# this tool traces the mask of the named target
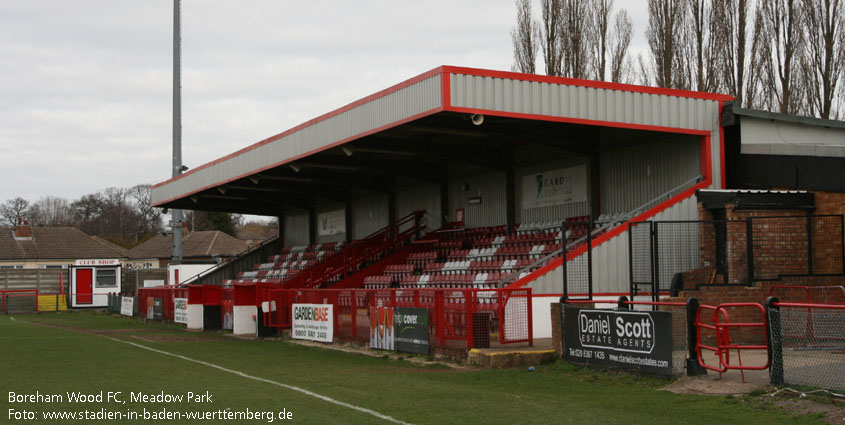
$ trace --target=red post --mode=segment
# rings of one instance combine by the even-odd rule
[[[529,289],[528,287],[526,297],[527,295],[527,316],[528,330],[529,346],[533,346],[533,313],[532,300],[533,302],[532,295],[530,287]]]

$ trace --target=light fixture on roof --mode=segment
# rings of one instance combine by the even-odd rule
[[[355,151],[355,149],[351,146],[350,146],[345,145],[341,147],[342,151],[346,154],[347,157],[351,157]]]
[[[185,165],[181,165],[180,170],[183,172],[188,170],[189,168],[189,167]]]
[[[227,186],[218,186],[217,189],[219,193],[224,194],[227,192],[228,188]]]
[[[295,172],[298,173],[301,171],[302,167],[301,163],[295,162],[289,164],[290,168]]]
[[[252,182],[252,183],[258,185],[261,180],[261,176],[259,175],[254,175],[247,178]]]
[[[478,126],[482,125],[484,121],[484,117],[483,114],[473,114],[469,117],[474,125]]]
[[[194,202],[194,203],[198,203],[199,197],[195,195],[194,195],[190,197],[190,200]]]

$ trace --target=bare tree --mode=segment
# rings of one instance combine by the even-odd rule
[[[33,225],[44,227],[62,227],[75,225],[74,215],[70,203],[65,199],[53,196],[47,196],[41,198],[32,205],[30,209],[30,217]]]
[[[30,202],[20,197],[15,198],[6,200],[0,207],[0,215],[5,222],[12,226],[17,225],[17,221],[19,217],[26,217]]]
[[[651,54],[651,68],[653,68],[654,82],[658,87],[688,88],[688,82],[684,80],[684,74],[682,70],[683,63],[682,44],[677,42],[682,33],[684,21],[684,12],[685,0],[648,0],[649,22],[646,34]]]
[[[540,27],[541,33],[541,47],[543,51],[546,74],[553,76],[560,76],[562,71],[562,63],[561,56],[562,50],[561,41],[559,33],[561,25],[561,2],[564,0],[541,0],[541,16],[542,18]]]
[[[718,68],[717,72],[718,76],[717,82],[719,91],[723,91],[735,97],[737,105],[744,106],[750,106],[745,101],[750,79],[755,77],[756,73],[745,74],[753,55],[747,55],[748,41],[749,4],[748,0],[738,0],[734,1],[716,1],[712,3],[713,12],[711,24],[712,43],[715,47],[714,63]]]
[[[140,184],[129,189],[129,196],[133,199],[135,208],[140,214],[143,220],[141,224],[143,232],[152,234],[161,231],[162,215],[160,209],[151,206],[151,186],[148,184]]]
[[[514,64],[511,68],[515,71],[532,74],[536,73],[536,55],[539,47],[537,43],[540,33],[539,26],[533,18],[531,4],[531,0],[516,0],[517,12],[517,22],[515,27],[511,31],[511,37],[513,45],[514,57]]]
[[[806,59],[803,64],[803,75],[812,114],[825,119],[830,119],[840,80],[844,78],[843,73],[845,66],[845,13],[843,0],[803,0],[803,32],[806,36]]]
[[[613,30],[609,35],[610,81],[621,83],[631,83],[633,79],[633,66],[631,58],[628,55],[628,51],[631,41],[633,24],[626,10],[622,9],[616,13],[615,17]]]
[[[592,10],[591,17],[591,24],[588,29],[590,36],[587,41],[591,49],[592,57],[590,76],[595,79],[604,81],[607,80],[607,69],[608,53],[611,34],[610,31],[610,23],[614,0],[594,0],[587,6]]]
[[[595,33],[589,29],[591,15],[587,0],[561,0],[561,28],[559,32],[562,39],[561,46],[563,50],[561,55],[563,67],[562,75],[567,77],[584,79],[590,76],[588,72],[591,60],[589,40],[595,38]]]
[[[717,90],[719,80],[716,62],[717,54],[717,47],[716,40],[720,41],[721,35],[717,29],[725,24],[714,20],[714,14],[722,14],[715,11],[710,0],[687,0],[688,6],[681,39],[683,43],[684,61],[682,68],[684,72],[684,79],[688,84],[689,88],[704,92],[712,92]]]
[[[762,17],[762,37],[769,45],[768,49],[754,52],[760,56],[760,64],[762,68],[762,93],[769,108],[778,112],[792,114],[807,112],[807,108],[802,101],[804,86],[801,81],[801,63],[803,59],[803,38],[802,33],[800,0],[760,0],[757,13]]]

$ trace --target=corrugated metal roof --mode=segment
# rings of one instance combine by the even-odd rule
[[[443,66],[427,72],[217,160],[194,169],[183,175],[154,186],[152,192],[153,204],[159,206],[186,199],[194,194],[283,165],[295,163],[311,155],[438,113],[480,113],[503,117],[698,135],[710,137],[709,175],[716,176],[714,186],[720,185],[722,159],[719,114],[722,102],[730,100],[730,96],[677,90],[447,66]]]

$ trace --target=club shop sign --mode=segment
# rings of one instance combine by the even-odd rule
[[[672,373],[671,313],[665,312],[641,312],[602,310],[586,310],[566,306],[564,310],[564,337],[565,345],[564,356],[571,361],[623,368],[664,375]]]

